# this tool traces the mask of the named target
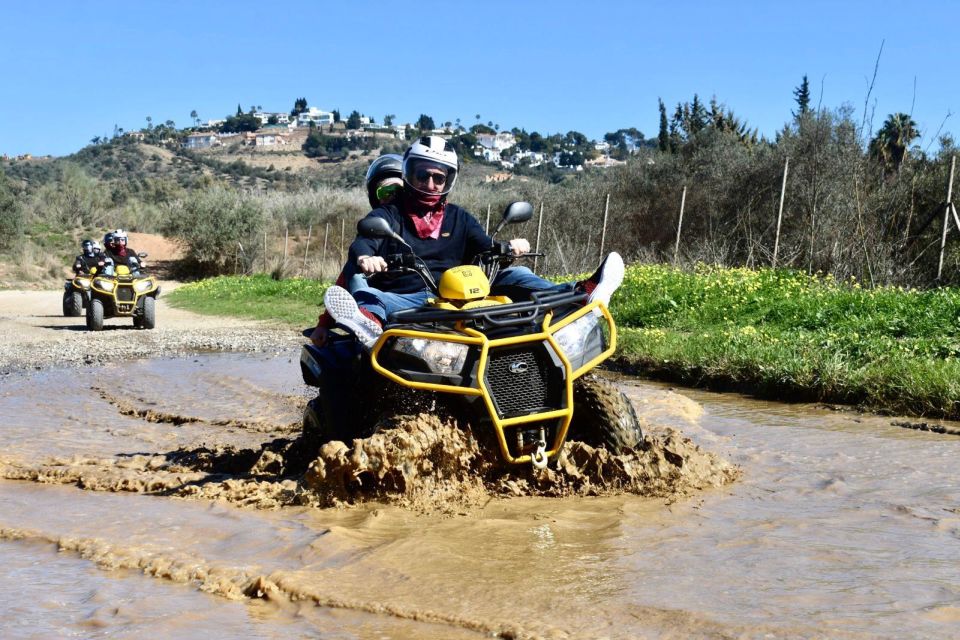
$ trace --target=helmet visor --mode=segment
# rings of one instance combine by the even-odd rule
[[[450,192],[456,180],[457,173],[455,169],[433,161],[414,158],[409,158],[404,162],[403,173],[404,181],[415,190],[428,195],[444,195]]]

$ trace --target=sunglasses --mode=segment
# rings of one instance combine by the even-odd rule
[[[447,175],[440,172],[432,172],[424,169],[416,170],[415,177],[418,182],[422,184],[427,184],[431,178],[435,185],[440,187],[444,186],[447,180]]]

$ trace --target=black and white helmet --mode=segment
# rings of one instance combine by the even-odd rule
[[[114,238],[118,241],[125,243],[127,242],[128,238],[127,234],[124,230],[120,229],[116,229],[113,233]]]
[[[377,194],[377,190],[388,180],[395,179],[398,186],[402,186],[403,158],[397,154],[385,154],[373,161],[367,171],[365,181],[369,201],[372,208],[379,207],[383,198]]]
[[[95,254],[95,243],[93,240],[89,239],[84,239],[81,243],[82,253],[88,256]]]
[[[406,151],[403,157],[403,179],[407,187],[423,193],[428,193],[417,187],[418,182],[417,178],[418,172],[424,171],[431,165],[443,170],[446,174],[446,179],[440,194],[445,195],[451,191],[455,183],[459,170],[459,162],[457,154],[449,142],[440,136],[423,136],[416,140]]]

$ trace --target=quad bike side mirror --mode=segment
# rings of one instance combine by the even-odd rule
[[[525,222],[531,219],[534,211],[533,207],[530,203],[522,201],[518,201],[509,204],[504,210],[502,219],[498,224],[491,235],[493,237],[507,224],[512,224]]]
[[[138,252],[138,257],[142,259],[148,257],[148,254],[143,252],[139,253]]]
[[[390,238],[408,247],[410,246],[405,242],[401,236],[392,230],[387,220],[383,218],[374,216],[368,216],[359,221],[357,227],[359,235],[368,238]]]

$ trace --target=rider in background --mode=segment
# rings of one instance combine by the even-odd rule
[[[139,255],[132,247],[127,246],[127,233],[121,229],[117,229],[104,235],[104,255],[109,265],[124,265],[129,267],[132,273],[136,273],[143,269],[145,265]]]
[[[73,270],[75,274],[89,274],[93,268],[102,269],[105,263],[97,242],[90,239],[84,239],[81,243],[82,253],[76,257],[73,266]]]
[[[428,266],[437,282],[446,269],[468,263],[479,253],[491,247],[493,243],[474,216],[461,207],[447,202],[447,197],[455,184],[459,171],[459,159],[449,142],[438,136],[424,136],[415,141],[404,154],[402,170],[403,188],[393,203],[373,209],[367,217],[382,217]],[[338,285],[330,286],[324,297],[325,306],[336,322],[351,330],[366,347],[372,346],[382,332],[383,324],[391,314],[404,309],[422,306],[432,295],[418,275],[387,273],[386,255],[410,251],[394,240],[358,236],[351,245],[349,258],[368,279],[369,286],[349,291]],[[539,277],[523,266],[502,270],[491,284],[491,290],[520,300],[535,291],[582,291],[589,294],[589,301],[600,300],[606,303],[624,278],[624,264],[618,253],[608,255],[594,274],[586,280],[558,285]],[[529,241],[517,237],[508,243],[513,255],[521,255],[530,251]]]

